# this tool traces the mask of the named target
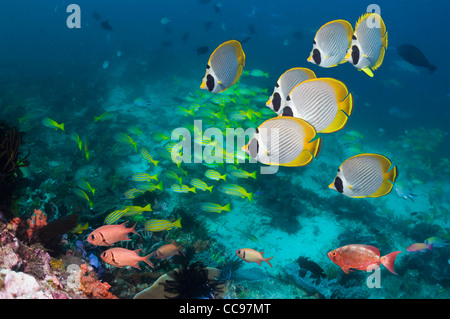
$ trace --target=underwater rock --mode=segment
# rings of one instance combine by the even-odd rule
[[[253,281],[266,280],[270,275],[259,267],[252,267],[254,268],[250,268],[240,269],[236,270],[234,274],[234,279],[237,281]]]
[[[30,275],[20,272],[16,272],[9,269],[4,269],[0,271],[0,277],[2,281],[0,293],[0,299],[47,299],[52,297],[39,290],[40,289],[40,285],[34,277]]]

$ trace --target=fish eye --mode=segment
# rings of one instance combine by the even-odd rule
[[[286,116],[293,117],[293,113],[292,109],[288,106],[284,108],[282,114],[282,116]]]
[[[212,92],[214,89],[215,84],[214,77],[212,75],[208,74],[207,76],[206,85],[209,91]]]
[[[257,154],[258,156],[259,148],[259,143],[257,139],[253,138],[250,142],[248,148],[249,154],[252,158],[256,158]]]
[[[239,249],[237,252],[237,254],[240,254],[241,253]]]
[[[318,49],[314,49],[313,52],[312,58],[317,65],[320,65],[321,61],[321,55],[319,50]]]
[[[272,101],[273,108],[275,112],[278,112],[281,106],[281,97],[279,93],[277,92],[275,92],[273,96]]]
[[[336,252],[333,252],[332,255],[335,256],[336,256]]]
[[[94,240],[95,239],[95,235],[92,234],[90,237],[91,240]]]
[[[336,189],[339,193],[343,193],[343,183],[340,177],[336,177],[334,183],[334,185]]]

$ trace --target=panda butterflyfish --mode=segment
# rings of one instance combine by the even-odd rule
[[[318,30],[313,41],[313,48],[307,61],[325,68],[333,67],[346,62],[345,57],[352,41],[353,29],[352,25],[347,20],[335,20],[327,23]]]
[[[205,75],[202,80],[200,87],[201,88],[213,93],[219,93],[224,91],[235,84],[239,79],[245,65],[245,54],[239,41],[235,40],[232,40],[225,42],[218,46],[211,55],[208,62]]]
[[[347,52],[345,59],[351,63],[355,67],[359,70],[362,70],[371,77],[373,77],[373,71],[380,67],[383,61],[388,42],[388,38],[386,28],[384,22],[379,14],[373,13],[367,13],[362,15],[356,24],[354,33],[352,37],[352,42],[350,47]]]
[[[299,118],[279,116],[265,121],[259,126],[247,145],[242,148],[244,152],[248,153],[251,157],[264,164],[271,165],[289,166],[291,167],[304,166],[310,163],[318,154],[320,150],[321,142],[320,138],[313,140],[316,136],[316,131],[312,125]]]
[[[351,157],[342,163],[334,180],[328,187],[333,189],[346,196],[355,198],[374,197],[380,197],[388,194],[392,189],[398,174],[397,167],[392,165],[391,161],[387,157],[377,154],[365,153]]]
[[[318,133],[329,133],[337,131],[343,128],[352,112],[353,106],[353,98],[346,85],[342,82],[332,78],[317,78],[304,81],[295,87],[288,95],[285,106],[281,115],[284,116],[291,116],[303,119],[313,126]]]
[[[305,68],[295,67],[297,68],[292,68],[284,72],[279,78],[275,85],[273,93],[270,97],[268,101],[266,102],[266,106],[273,110],[275,113],[280,114],[285,104],[286,99],[291,90],[297,85],[304,81],[309,79],[316,78],[315,73],[309,69]]]

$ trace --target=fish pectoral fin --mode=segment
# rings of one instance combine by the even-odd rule
[[[372,77],[374,76],[372,70],[369,68],[362,68],[364,69],[359,69],[361,70],[365,72],[365,73],[371,77]]]

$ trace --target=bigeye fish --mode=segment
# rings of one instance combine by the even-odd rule
[[[343,128],[352,112],[353,106],[353,96],[348,90],[346,85],[342,82],[332,78],[318,78],[305,81],[293,88],[287,97],[285,106],[281,115],[284,116],[291,116],[303,119],[313,126],[318,133],[329,133],[337,131]]]
[[[353,29],[351,24],[345,20],[335,20],[327,23],[318,30],[313,41],[313,48],[307,61],[325,68],[334,67],[339,64],[347,62],[345,59],[346,55],[352,41]]]
[[[119,225],[107,225],[101,226],[94,230],[87,236],[87,240],[90,244],[98,246],[110,246],[117,242],[122,241],[127,241],[131,240],[127,235],[131,233],[134,234],[138,234],[135,229],[136,224],[130,228],[126,228],[127,221]]]
[[[388,43],[388,36],[384,22],[379,14],[373,13],[366,13],[360,17],[355,26],[355,31],[352,37],[352,43],[346,54],[345,59],[358,69],[363,71],[371,77],[373,77],[373,73],[372,70],[375,70],[381,66],[384,58]]]
[[[391,161],[386,157],[382,155],[369,153],[364,153],[351,157],[342,163],[334,180],[328,187],[346,196],[354,198],[375,197],[380,197],[388,194],[392,189],[398,174],[397,167],[392,165]]]
[[[227,212],[231,211],[230,204],[228,204],[224,206],[214,203],[210,202],[204,202],[200,204],[200,208],[202,211],[214,213],[220,213],[223,211],[227,211]]]
[[[275,85],[273,93],[270,97],[268,101],[266,102],[266,106],[273,110],[275,113],[280,114],[285,104],[286,99],[289,94],[293,88],[302,82],[306,80],[316,78],[316,76],[314,72],[306,68],[295,67],[297,68],[292,68],[284,72],[279,78]]]
[[[319,153],[321,144],[321,138],[315,139],[316,135],[316,131],[313,126],[304,120],[297,118],[280,116],[265,121],[259,126],[247,145],[242,148],[249,156],[264,164],[271,165],[290,166],[292,167],[308,165]]]
[[[148,220],[145,223],[145,230],[155,232],[156,232],[173,229],[171,228],[175,227],[182,228],[181,223],[181,218],[180,218],[174,222],[171,222],[167,220],[158,220],[154,219]]]
[[[60,129],[60,130],[64,131],[64,123],[62,123],[60,124],[53,120],[49,118],[45,118],[42,120],[42,124],[47,127],[52,128],[56,130]]]
[[[235,40],[231,40],[223,43],[217,47],[211,55],[208,62],[205,75],[202,80],[200,87],[201,88],[213,93],[219,93],[224,91],[235,84],[239,79],[245,65],[245,54],[239,41]]]

